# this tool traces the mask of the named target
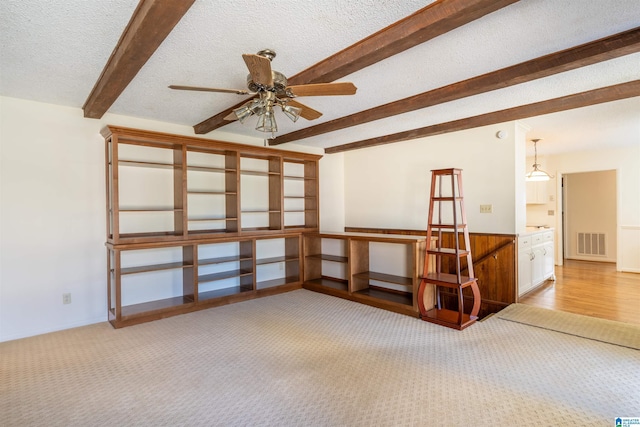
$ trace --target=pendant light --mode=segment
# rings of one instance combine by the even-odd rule
[[[540,169],[537,159],[537,143],[541,139],[533,139],[531,140],[534,144],[534,151],[535,155],[534,159],[533,170],[528,173],[525,176],[526,181],[547,181],[554,177],[545,171]]]

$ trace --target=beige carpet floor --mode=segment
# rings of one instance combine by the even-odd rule
[[[460,332],[397,314],[305,290],[239,303],[116,330],[103,323],[0,344],[0,426],[454,426],[612,426],[617,416],[640,416],[640,351],[492,317]]]
[[[603,319],[599,319],[583,315],[551,310],[523,304],[513,304],[495,314],[498,318],[547,329],[554,331],[590,339],[640,350],[640,326],[631,324]]]

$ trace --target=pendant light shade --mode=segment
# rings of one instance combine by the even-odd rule
[[[269,132],[273,133],[277,132],[277,125],[272,105],[268,105],[265,109],[263,113],[259,116],[257,125],[256,130],[264,132]]]
[[[547,181],[554,177],[550,175],[550,174],[540,168],[537,159],[537,143],[541,139],[531,139],[534,144],[534,154],[535,152],[534,160],[533,169],[525,175],[525,181]]]
[[[284,115],[294,122],[296,122],[302,112],[302,108],[287,105],[285,101],[278,99],[272,91],[260,92],[260,97],[253,100],[232,111],[239,122],[244,123],[247,118],[256,115],[258,119],[256,130],[269,133],[268,132],[272,133],[272,137],[275,137],[274,133],[278,130],[273,106],[278,105],[280,106]]]

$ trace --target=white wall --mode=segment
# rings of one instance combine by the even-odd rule
[[[631,271],[640,272],[640,238],[640,131],[638,137],[638,143],[630,147],[568,153],[546,157],[548,170],[552,175],[561,176],[565,174],[594,171],[617,170],[617,239],[618,243],[617,252],[617,269],[621,271]],[[562,204],[561,189],[561,180],[557,180],[557,185],[553,192],[556,202],[555,211],[560,213]],[[561,265],[563,249],[561,239],[556,238],[556,263]],[[561,230],[561,215],[556,215],[556,229]]]
[[[108,124],[193,136],[193,128],[108,114],[99,120],[83,118],[82,110],[4,97],[0,97],[0,341],[4,341],[106,320],[106,282],[104,141],[99,131]],[[217,131],[205,137],[234,142],[262,145],[263,139],[238,136]],[[62,305],[62,293],[72,293],[72,304]],[[287,149],[319,153],[317,149],[295,146]],[[330,176],[332,161],[323,166]],[[338,161],[339,174],[343,170]]]
[[[524,148],[524,135],[516,123],[512,122],[464,131],[364,149],[344,153],[345,171],[345,222],[347,226],[379,228],[426,229],[429,204],[431,169],[462,168],[465,208],[470,231],[513,234],[524,228],[525,205],[524,196]],[[480,204],[493,204],[493,214],[480,213]],[[506,131],[507,137],[501,140],[495,136],[499,130]]]
[[[345,223],[345,198],[344,155],[341,153],[330,155],[324,155],[319,162],[320,174],[320,230],[328,232],[340,232],[344,231]]]

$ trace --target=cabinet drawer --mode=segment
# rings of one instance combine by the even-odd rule
[[[518,243],[519,249],[528,248],[531,244],[531,240],[532,242],[531,236],[528,236],[524,237],[519,237],[518,239]]]
[[[545,242],[552,241],[553,241],[553,232],[551,231],[547,232],[546,231],[543,235],[543,239]]]
[[[532,244],[535,245],[543,242],[543,235],[541,234],[535,234],[534,236],[533,234],[531,241],[532,239]]]

